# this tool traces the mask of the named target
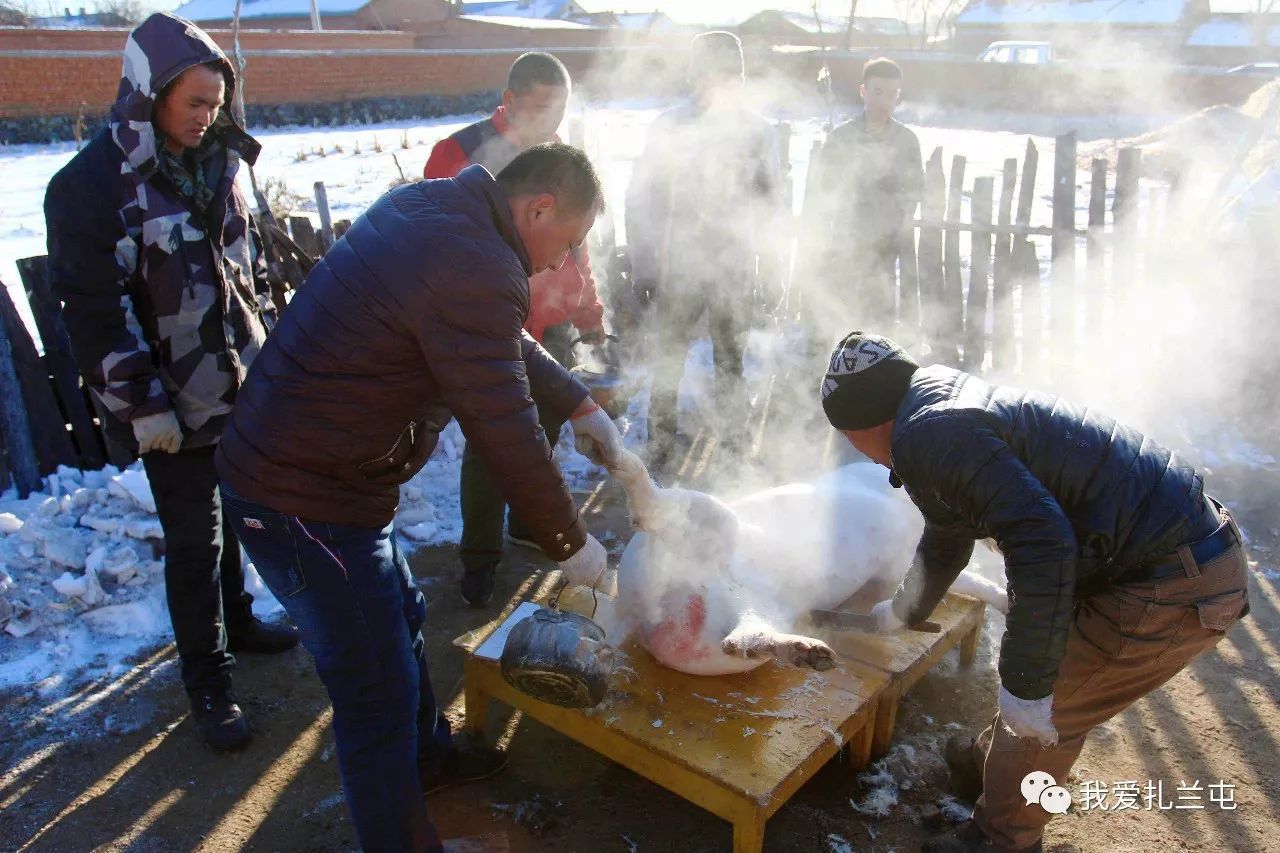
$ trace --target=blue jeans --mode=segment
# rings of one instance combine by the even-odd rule
[[[300,630],[302,644],[310,652],[333,705],[333,727],[343,789],[362,848],[368,853],[383,851],[440,851],[440,841],[427,813],[418,771],[438,772],[451,745],[450,726],[437,707],[430,684],[422,634],[426,604],[395,541],[393,524],[380,529],[341,526],[291,517],[240,497],[223,483],[223,509],[260,575]]]

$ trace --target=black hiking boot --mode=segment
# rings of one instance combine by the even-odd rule
[[[960,824],[951,830],[935,837],[924,843],[921,848],[922,853],[1040,853],[1043,849],[1043,841],[1039,840],[1029,847],[1011,848],[999,845],[986,836],[971,819]]]
[[[462,733],[454,736],[452,746],[439,770],[420,770],[420,779],[424,794],[430,794],[448,787],[489,778],[495,775],[505,768],[508,760],[507,752],[489,746],[473,735]]]
[[[279,654],[298,646],[300,638],[299,630],[293,625],[281,623],[266,623],[254,617],[247,622],[235,627],[227,626],[227,651],[233,653]]]
[[[953,794],[960,800],[972,803],[981,795],[983,786],[983,769],[977,757],[974,738],[960,735],[952,735],[946,742],[944,757],[950,773],[950,783]]]
[[[229,688],[209,688],[189,693],[192,709],[192,716],[198,727],[205,742],[214,749],[221,751],[233,751],[244,747],[251,739],[251,731],[247,720]]]
[[[483,608],[489,603],[493,595],[496,567],[464,570],[461,581],[461,594],[468,605],[473,608]]]

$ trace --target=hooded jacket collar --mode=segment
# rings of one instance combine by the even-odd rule
[[[130,165],[143,181],[156,173],[158,138],[152,119],[158,93],[190,67],[217,61],[227,81],[225,99],[229,105],[235,93],[236,79],[234,68],[224,53],[205,32],[191,22],[166,12],[159,12],[152,15],[131,32],[125,46],[123,68],[116,101],[111,109],[110,126],[113,138]],[[208,132],[220,143],[252,165],[256,160],[261,147],[232,117],[229,110],[224,108]]]

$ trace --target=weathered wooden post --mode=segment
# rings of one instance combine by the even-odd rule
[[[954,155],[949,180],[945,219],[944,268],[942,303],[944,307],[940,340],[943,348],[943,362],[954,365],[961,363],[959,349],[963,336],[963,315],[964,301],[960,247],[960,230],[954,225],[960,221],[964,182],[967,159],[960,155]]]
[[[993,270],[992,305],[992,367],[996,372],[1013,367],[1016,358],[1012,293],[1012,250],[1014,238],[1010,229],[1014,193],[1017,177],[1017,158],[1009,158],[1004,161],[997,221],[999,229],[996,236]]]
[[[306,253],[312,258],[317,259],[323,255],[324,249],[321,240],[308,216],[289,216],[289,226],[294,242]]]
[[[942,165],[942,151],[939,147],[932,154],[925,169],[921,211],[921,223],[918,248],[918,274],[925,333],[935,357],[944,360],[943,333],[944,314],[942,301],[943,293],[943,239],[941,227],[945,203],[946,183]]]
[[[965,314],[964,369],[975,373],[982,369],[985,355],[985,334],[988,294],[990,283],[989,277],[992,263],[992,235],[991,231],[994,188],[994,177],[985,176],[975,179],[971,206],[972,220],[975,227],[971,237],[971,253],[970,276]]]
[[[13,482],[20,498],[25,498],[41,486],[39,464],[15,360],[8,327],[10,323],[0,322],[0,432]],[[0,310],[6,305],[11,312],[13,307],[6,289],[0,302]]]
[[[335,241],[332,224],[332,220],[327,197],[327,192],[323,181],[317,181],[314,185],[314,190],[321,227],[319,232],[323,251],[327,251]]]
[[[1139,181],[1141,169],[1141,149],[1127,147],[1118,152],[1115,192],[1112,209],[1114,239],[1113,243],[1111,287],[1114,314],[1121,317],[1127,316],[1133,289],[1137,287],[1138,265],[1138,231]]]
[[[1085,327],[1090,336],[1105,331],[1105,261],[1103,239],[1105,228],[1105,211],[1108,165],[1106,159],[1094,158],[1091,164],[1091,181],[1088,218],[1086,285],[1083,291]]]
[[[1041,312],[1039,263],[1033,242],[1024,230],[1024,236],[1014,238],[1011,273],[1021,292],[1022,349],[1020,367],[1023,373],[1036,369],[1040,365],[1041,355],[1043,318]],[[1022,177],[1014,223],[1022,229],[1030,228],[1030,218],[1035,195],[1035,183],[1038,170],[1038,151],[1032,140],[1028,139],[1022,171]]]
[[[1049,305],[1052,329],[1050,339],[1053,364],[1071,366],[1076,349],[1076,309],[1075,304],[1076,272],[1075,255],[1076,243],[1075,224],[1077,135],[1073,131],[1055,138],[1053,205],[1053,234],[1051,240],[1051,268]]]
[[[18,260],[17,265],[44,350],[44,362],[61,406],[70,424],[79,460],[69,463],[88,470],[100,469],[105,463],[104,451],[89,408],[86,404],[86,389],[82,388],[80,375],[71,352],[69,336],[62,319],[60,306],[53,294],[48,279],[47,257],[41,256]],[[129,464],[133,456],[121,447],[122,455],[112,460],[113,464]]]

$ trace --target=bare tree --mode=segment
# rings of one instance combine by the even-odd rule
[[[9,26],[26,26],[29,22],[29,14],[22,8],[16,4],[0,0],[0,25]]]
[[[846,52],[851,49],[852,37],[855,27],[856,12],[858,4],[858,0],[850,0],[849,12],[843,42],[843,48]]]
[[[101,14],[109,14],[117,16],[124,23],[131,25],[141,23],[149,14],[140,0],[97,0],[96,11]]]

